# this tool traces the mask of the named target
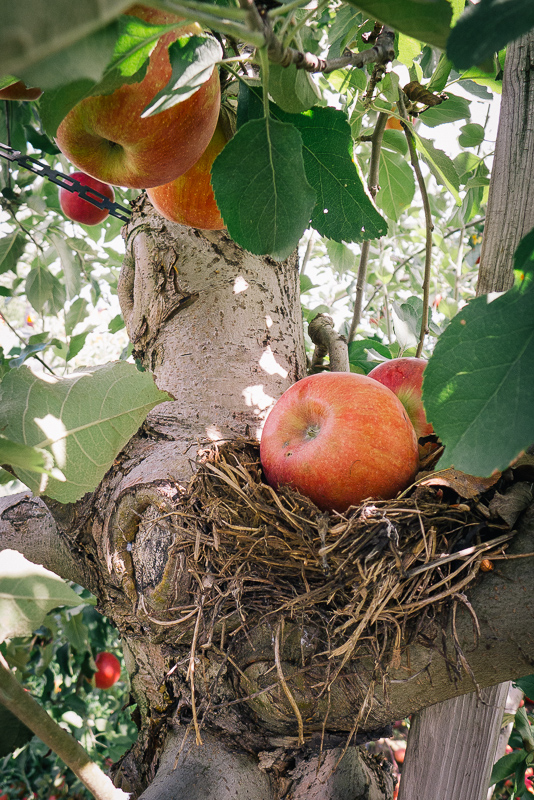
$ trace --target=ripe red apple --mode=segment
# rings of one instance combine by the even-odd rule
[[[108,689],[116,683],[120,676],[121,672],[121,666],[119,661],[115,655],[106,651],[97,654],[95,661],[97,667],[97,671],[94,676],[95,684],[98,689]]]
[[[142,82],[123,85],[110,95],[92,96],[80,101],[67,115],[58,128],[56,140],[59,148],[77,168],[106,183],[134,188],[144,188],[162,185],[171,181],[188,170],[200,157],[208,145],[216,127],[220,105],[220,86],[218,72],[214,69],[209,79],[193,95],[174,106],[153,116],[142,118],[141,114],[146,106],[170,80],[172,72],[167,46],[180,36],[201,33],[201,27],[194,23],[165,34],[160,38],[151,54],[146,74]],[[128,13],[151,23],[171,24],[182,20],[176,15],[137,5],[128,9]]]
[[[418,447],[413,427],[401,403],[390,390],[368,377],[352,373],[320,373],[302,379],[289,388],[276,403],[266,420],[261,439],[260,456],[265,478],[275,488],[287,485],[308,496],[320,509],[342,511],[368,498],[390,499],[411,484],[418,467]]]
[[[16,81],[0,90],[0,100],[25,101],[33,101],[38,99],[43,94],[42,90],[37,87],[27,87],[23,81]]]
[[[208,146],[201,157],[188,171],[171,182],[161,186],[147,189],[148,196],[157,211],[167,219],[177,223],[200,229],[220,230],[225,226],[216,203],[211,181],[211,168],[215,159],[225,146],[227,138],[219,123]]]
[[[388,387],[399,399],[403,405],[414,427],[418,438],[428,436],[434,433],[432,425],[427,420],[422,401],[422,389],[423,373],[427,363],[425,359],[410,357],[400,357],[383,362],[369,372],[368,376]]]
[[[64,214],[70,219],[77,222],[88,225],[95,225],[101,223],[109,214],[108,209],[96,207],[76,193],[70,192],[64,188],[60,188],[59,193],[59,198],[60,206]],[[81,172],[73,172],[70,177],[77,179],[82,184],[96,190],[101,194],[105,195],[109,200],[114,201],[114,192],[111,186]]]

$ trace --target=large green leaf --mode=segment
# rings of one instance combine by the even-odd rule
[[[387,223],[377,210],[368,193],[359,170],[351,155],[353,145],[349,125],[345,113],[330,107],[315,107],[307,112],[299,114],[288,114],[272,103],[269,110],[274,118],[294,126],[301,133],[303,145],[302,151],[306,178],[316,194],[316,202],[311,219],[312,225],[321,235],[339,242],[360,242],[367,239],[379,238],[387,233]],[[239,93],[238,124],[263,116],[263,108],[260,92],[255,88],[242,86]]]
[[[439,467],[453,466],[467,473],[484,476],[505,468],[521,451],[534,442],[534,416],[532,412],[532,400],[534,379],[534,230],[522,241],[515,255],[516,281],[512,289],[491,302],[484,296],[474,299],[458,313],[441,336],[425,371],[423,398],[428,419],[445,445],[445,452]]]
[[[481,0],[478,4],[469,6],[460,18],[451,33],[447,45],[447,54],[457,69],[465,69],[479,64],[490,58],[507,44],[530,30],[534,25],[534,3],[530,0]]]
[[[29,635],[40,626],[47,613],[56,607],[66,605],[72,607],[80,605],[80,597],[59,577],[42,566],[27,561],[19,552],[7,549],[0,552],[0,641],[9,638]]]
[[[391,220],[397,220],[403,210],[409,206],[413,199],[415,191],[415,178],[410,164],[401,156],[384,148],[380,153],[379,181],[380,189],[376,197],[376,203],[386,214]]]
[[[212,183],[217,203],[230,235],[238,244],[253,253],[271,255],[278,259],[285,259],[295,249],[302,234],[309,222],[315,201],[315,193],[306,178],[303,161],[301,135],[293,126],[271,118],[250,120],[240,128],[215,161],[212,170]]]
[[[374,18],[409,36],[427,43],[444,50],[450,30],[452,15],[452,8],[447,0],[349,0],[350,4],[359,8]]]
[[[387,233],[387,223],[377,210],[369,195],[359,170],[351,156],[352,142],[349,124],[343,112],[329,107],[315,107],[305,114],[287,115],[277,109],[272,112],[283,121],[291,122],[302,134],[304,165],[307,179],[315,191],[317,199],[311,220],[312,225],[321,235],[337,241],[358,242],[369,239],[379,238]]]
[[[141,425],[149,410],[170,396],[156,389],[151,374],[139,372],[134,365],[123,361],[81,371],[63,378],[52,377],[41,373],[35,375],[25,366],[7,372],[0,385],[0,403],[3,431],[12,441],[46,450],[53,456],[55,468],[63,473],[64,480],[20,468],[15,469],[16,474],[35,494],[43,493],[64,503],[73,502],[96,487],[116,456]]]
[[[448,99],[436,106],[426,109],[420,116],[421,121],[426,125],[430,127],[435,127],[439,125],[453,122],[462,119],[469,119],[471,114],[470,109],[470,101],[462,97],[447,93]]]
[[[104,26],[131,5],[131,0],[99,0],[98,5],[68,0],[49,0],[45,3],[40,0],[24,0],[24,2],[2,2],[2,24],[0,28],[0,74],[9,74],[19,76],[33,64],[58,52],[72,45],[80,39]],[[19,34],[24,30],[24,38]]]
[[[320,98],[320,94],[309,73],[304,70],[297,70],[296,66],[283,67],[278,64],[271,64],[269,70],[269,93],[277,105],[285,111],[294,114],[303,112],[313,107]]]

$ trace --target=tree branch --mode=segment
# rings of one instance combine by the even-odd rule
[[[347,342],[345,337],[336,332],[333,319],[329,316],[325,314],[319,314],[309,323],[308,330],[312,342],[316,345],[316,349],[313,359],[312,366],[318,366],[327,354],[329,354],[330,360],[330,370],[333,372],[349,372],[350,368],[348,356]]]
[[[50,511],[41,499],[33,497],[29,491],[6,497],[0,499],[0,549],[12,549],[21,553],[31,562],[40,564],[66,580],[70,580],[91,590],[95,589],[94,580],[80,559],[74,558],[60,534]]]
[[[411,163],[415,173],[422,198],[425,219],[426,231],[425,258],[423,288],[423,305],[420,335],[415,357],[421,357],[425,337],[428,332],[428,315],[431,269],[432,245],[432,233],[434,228],[428,195],[418,158],[413,135],[407,124],[401,122],[405,133],[409,149]],[[399,112],[404,120],[408,119],[403,97],[401,92],[398,103]]]

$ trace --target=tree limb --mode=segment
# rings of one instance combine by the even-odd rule
[[[336,332],[332,318],[325,314],[319,314],[309,323],[308,330],[311,340],[316,346],[316,352],[313,359],[313,365],[317,366],[328,353],[330,360],[330,370],[333,372],[349,372],[350,368],[348,356],[347,342],[345,337]]]

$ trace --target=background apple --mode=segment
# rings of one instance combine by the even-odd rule
[[[220,122],[209,144],[201,157],[188,171],[171,182],[161,186],[147,189],[148,196],[157,211],[163,216],[171,221],[196,228],[218,230],[223,228],[224,224],[215,200],[213,189],[211,185],[211,168],[215,159],[225,146],[227,139]]]
[[[191,96],[169,109],[150,117],[140,118],[144,108],[170,80],[172,72],[167,46],[180,36],[188,33],[201,34],[201,27],[194,23],[163,35],[152,52],[145,77],[141,82],[123,85],[110,95],[91,96],[79,102],[67,115],[58,128],[56,140],[58,147],[77,168],[106,183],[133,188],[146,188],[165,184],[187,171],[200,157],[210,142],[217,123],[220,105],[220,86],[218,72],[214,69],[209,79]],[[178,22],[182,19],[176,15],[137,5],[130,8],[127,13],[141,18],[148,22],[169,24]]]
[[[95,663],[97,667],[97,671],[94,676],[95,684],[98,689],[107,689],[114,685],[120,677],[121,671],[121,666],[119,661],[115,655],[106,651],[104,651],[97,654],[95,658]]]
[[[0,100],[25,101],[33,101],[38,99],[43,94],[42,90],[36,87],[27,87],[23,81],[17,81],[1,89],[0,90]]]
[[[410,357],[400,357],[383,362],[369,372],[368,376],[388,387],[399,399],[403,405],[414,427],[418,438],[432,435],[434,433],[432,425],[427,421],[422,399],[422,389],[423,373],[427,363],[425,359]]]
[[[60,206],[64,214],[70,219],[77,222],[88,225],[95,225],[100,223],[108,216],[109,212],[107,209],[98,207],[93,205],[76,193],[70,192],[66,189],[60,187],[59,194],[59,198]],[[73,172],[70,177],[76,178],[80,183],[98,191],[112,201],[114,200],[114,192],[111,186],[81,172]]]
[[[401,403],[390,390],[368,377],[352,373],[320,373],[302,379],[289,388],[276,403],[266,420],[260,444],[260,456],[265,478],[275,489],[287,484],[311,499],[321,509],[343,511],[369,497],[390,499],[411,484],[418,467],[418,447],[413,427]]]

